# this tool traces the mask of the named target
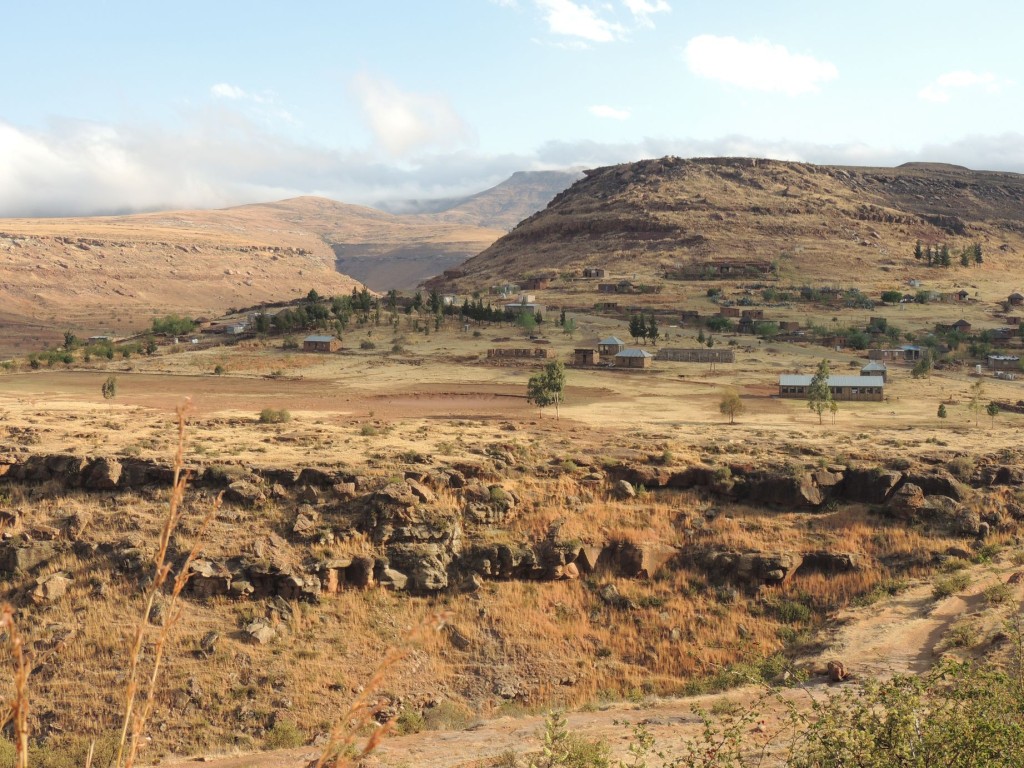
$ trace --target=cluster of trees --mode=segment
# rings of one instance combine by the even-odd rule
[[[194,320],[174,314],[170,314],[163,317],[153,319],[152,324],[152,332],[156,334],[164,334],[170,336],[179,336],[189,334],[195,329],[196,325]]]
[[[919,239],[915,244],[914,255],[916,260],[923,261],[929,266],[950,267],[952,262],[951,252],[948,244],[923,246]],[[960,252],[959,259],[961,266],[967,267],[973,264],[983,264],[983,259],[981,242],[974,242],[963,247]]]
[[[660,331],[655,318],[652,314],[645,318],[643,313],[632,315],[628,327],[630,335],[636,343],[642,339],[646,343],[649,339],[655,346],[660,335]]]

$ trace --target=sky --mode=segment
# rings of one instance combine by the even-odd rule
[[[755,156],[831,164],[892,166],[911,161],[950,162],[981,170],[1024,172],[1024,56],[1019,53],[1024,4],[1008,0],[862,0],[858,3],[788,0],[298,0],[284,1],[12,0],[2,7],[4,33],[0,48],[0,216],[84,215],[165,209],[212,208],[313,194],[364,205],[470,194],[495,185],[517,171],[593,167],[659,156]]]

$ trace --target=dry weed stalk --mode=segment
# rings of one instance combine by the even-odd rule
[[[184,467],[185,415],[190,404],[187,399],[177,410],[178,439],[173,468],[174,474],[168,506],[168,512],[161,530],[156,554],[154,558],[155,574],[144,601],[144,607],[137,624],[130,659],[123,720],[115,767],[120,768],[131,768],[136,757],[145,724],[152,711],[163,654],[171,631],[181,616],[180,596],[189,579],[191,563],[196,559],[204,533],[220,506],[221,496],[217,498],[205,516],[195,537],[193,546],[171,582],[169,602],[165,620],[159,629],[153,642],[153,661],[140,711],[135,711],[140,682],[140,666],[145,638],[150,627],[150,617],[157,598],[171,577],[173,566],[168,560],[171,538],[181,520],[183,499],[189,476]]]
[[[393,716],[373,732],[362,748],[355,750],[354,746],[360,731],[372,722],[381,709],[381,704],[373,699],[389,671],[409,654],[413,646],[423,639],[428,632],[440,629],[445,624],[446,614],[434,613],[426,616],[421,623],[410,632],[403,644],[390,647],[370,678],[348,709],[335,723],[322,752],[316,761],[310,764],[310,768],[348,768],[354,764],[349,757],[353,752],[357,758],[365,757],[374,751],[393,728],[397,715]]]
[[[29,707],[27,687],[31,665],[24,644],[24,640],[16,624],[13,607],[5,603],[0,610],[0,627],[6,635],[5,644],[14,664],[14,689],[13,698],[6,703],[0,724],[5,725],[9,722],[13,723],[14,728],[17,768],[28,768],[28,717]]]

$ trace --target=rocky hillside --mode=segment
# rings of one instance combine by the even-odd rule
[[[463,264],[465,287],[478,287],[546,271],[570,272],[586,266],[603,266],[614,274],[663,277],[667,271],[692,269],[709,262],[756,262],[774,266],[779,276],[808,281],[849,281],[914,264],[912,252],[917,238],[928,244],[947,243],[955,254],[969,242],[982,242],[987,266],[1005,272],[1019,267],[1024,245],[1024,175],[980,172],[949,165],[916,163],[894,168],[837,167],[744,158],[683,159],[670,157],[595,169],[484,252]]]

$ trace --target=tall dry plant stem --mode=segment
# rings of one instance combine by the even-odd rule
[[[440,613],[430,613],[407,635],[402,644],[389,648],[358,696],[354,700],[346,712],[336,721],[320,756],[309,768],[348,768],[354,765],[349,756],[362,758],[374,751],[393,728],[397,714],[375,730],[361,748],[355,749],[355,742],[361,730],[374,720],[382,705],[373,699],[391,669],[403,660],[426,635],[441,628],[448,617]]]
[[[172,629],[181,617],[180,596],[188,581],[192,562],[196,559],[204,533],[220,507],[221,497],[217,497],[201,523],[192,547],[171,583],[166,617],[153,638],[153,659],[140,709],[137,711],[141,674],[140,669],[145,641],[151,627],[150,618],[154,604],[171,578],[174,565],[167,560],[171,539],[181,520],[184,495],[190,474],[184,468],[184,458],[186,415],[190,403],[187,399],[177,410],[178,439],[173,468],[174,473],[167,513],[160,534],[157,551],[154,557],[155,574],[144,600],[144,607],[137,624],[131,652],[125,696],[125,706],[116,762],[116,768],[131,768],[135,761],[145,725],[152,711],[164,652]]]
[[[28,768],[28,714],[29,710],[28,693],[28,681],[31,665],[25,649],[24,640],[16,624],[13,607],[5,603],[0,610],[0,628],[6,635],[5,644],[14,664],[14,685],[13,698],[6,702],[0,725],[5,725],[9,722],[13,723],[14,730],[17,768]]]

